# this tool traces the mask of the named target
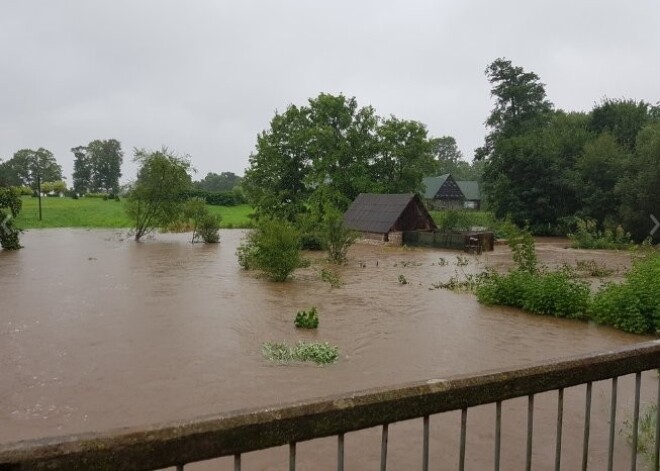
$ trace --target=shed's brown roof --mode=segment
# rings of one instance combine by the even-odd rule
[[[395,194],[376,194],[360,193],[344,215],[344,222],[347,227],[356,231],[379,233],[384,234],[390,232],[397,221],[411,202],[414,201],[421,209],[422,214],[427,217],[432,227],[436,227],[431,217],[426,210],[420,198],[415,193]]]

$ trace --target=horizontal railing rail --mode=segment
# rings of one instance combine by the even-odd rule
[[[499,427],[502,401],[520,397],[529,397],[528,470],[531,465],[531,434],[535,393],[559,390],[560,413],[564,388],[587,384],[587,408],[585,428],[585,453],[588,445],[591,383],[613,378],[613,403],[616,403],[616,377],[637,373],[634,430],[639,414],[639,385],[641,372],[660,368],[660,341],[651,341],[608,351],[537,363],[531,366],[478,373],[343,394],[323,398],[248,410],[242,410],[153,426],[120,429],[104,432],[29,440],[0,445],[0,471],[51,470],[150,470],[172,467],[183,469],[184,464],[232,455],[236,457],[236,469],[240,469],[240,455],[247,452],[290,444],[290,469],[295,469],[295,443],[328,436],[338,436],[338,469],[343,469],[343,442],[345,433],[383,425],[382,470],[386,464],[388,424],[416,418],[424,418],[424,469],[428,468],[428,417],[433,414],[462,410],[462,421],[460,461],[463,465],[465,457],[465,424],[468,408],[485,404],[497,403],[496,469],[499,469]],[[557,425],[559,457],[561,444],[561,412]]]

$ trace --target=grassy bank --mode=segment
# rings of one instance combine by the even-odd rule
[[[19,227],[24,229],[77,227],[82,228],[127,228],[132,225],[125,212],[123,201],[105,200],[98,198],[84,198],[76,200],[69,198],[42,198],[42,222],[38,218],[38,199],[31,197],[23,197],[23,207],[16,222]],[[248,205],[241,205],[229,207],[208,205],[208,209],[213,214],[220,214],[222,218],[221,227],[228,228],[248,227],[251,222],[249,215],[254,210]]]

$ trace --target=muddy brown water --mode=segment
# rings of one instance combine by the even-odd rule
[[[472,295],[454,293],[431,286],[463,270],[470,274],[486,264],[503,270],[511,263],[508,249],[499,245],[494,253],[469,258],[468,267],[458,267],[457,252],[422,249],[390,248],[359,244],[351,248],[348,265],[338,268],[325,264],[322,254],[309,254],[314,263],[288,283],[271,283],[239,268],[235,254],[243,231],[223,230],[220,245],[189,244],[187,234],[161,234],[137,244],[120,231],[80,230],[31,230],[23,235],[24,250],[0,253],[0,442],[143,425],[382,386],[526,364],[540,360],[602,350],[649,339],[585,323],[532,315],[511,309],[480,306]],[[340,347],[341,361],[326,367],[272,364],[261,357],[262,342],[300,339],[327,341]],[[470,409],[468,424],[467,469],[477,470],[492,466],[494,405]],[[526,399],[504,403],[502,469],[523,469],[526,425]],[[552,469],[557,393],[538,395],[535,412],[534,469]],[[390,426],[389,469],[419,469],[421,465],[421,419]],[[431,463],[443,470],[457,468],[460,412],[431,418]],[[568,250],[564,239],[546,239],[537,244],[540,261],[551,266],[578,259],[593,260],[621,271],[630,263],[628,253]],[[584,402],[584,386],[567,391],[564,451],[565,470],[580,465]],[[609,384],[595,385],[590,460],[593,469],[601,469],[606,457]],[[346,438],[347,469],[377,469],[380,452],[379,430],[350,433]],[[335,439],[322,439],[298,445],[298,469],[332,469],[335,465]],[[245,455],[243,469],[283,469],[289,452],[283,448]],[[317,332],[299,332],[292,326],[295,312],[316,305],[321,321]],[[619,430],[632,404],[631,377],[621,380]],[[617,470],[628,466],[630,451],[623,433],[617,433]],[[322,267],[337,271],[344,284],[335,289],[319,278]],[[190,469],[230,469],[231,461],[224,459],[212,464],[193,465]],[[645,375],[644,395],[653,396],[652,375]],[[399,284],[399,275],[403,275],[409,284]]]

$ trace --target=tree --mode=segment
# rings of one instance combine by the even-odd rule
[[[87,147],[83,146],[79,146],[71,149],[71,151],[74,155],[74,170],[72,176],[73,189],[76,194],[83,195],[88,192],[89,192],[92,186],[92,163],[90,158],[88,155]]]
[[[620,196],[614,191],[618,181],[622,179],[627,168],[630,155],[617,141],[613,135],[608,132],[604,132],[585,144],[583,154],[578,158],[575,167],[579,179],[577,187],[580,206],[577,212],[579,216],[592,218],[602,225],[608,218],[614,227],[618,221],[618,209],[621,203]]]
[[[654,109],[648,104],[643,101],[639,101],[622,99],[604,99],[600,105],[595,106],[591,113],[590,128],[593,132],[598,134],[607,132],[611,134],[616,140],[620,146],[629,151],[634,151],[637,136],[641,129],[652,120]]]
[[[422,178],[432,165],[432,146],[425,127],[421,123],[393,118],[383,119],[377,116],[371,107],[359,108],[354,98],[321,94],[303,106],[290,105],[284,113],[276,113],[267,130],[259,134],[255,151],[250,157],[250,166],[246,171],[242,186],[249,200],[260,214],[294,221],[307,210],[310,196],[320,187],[327,187],[330,192],[342,195],[343,201],[350,202],[361,192],[404,192],[421,190]]]
[[[52,153],[44,148],[40,148],[35,151],[30,149],[23,149],[16,152],[12,158],[4,164],[6,177],[10,185],[15,186],[30,186],[35,192],[37,189],[37,181],[39,177],[41,181],[59,181],[63,179],[61,166],[57,163]]]
[[[19,240],[20,229],[15,226],[14,220],[18,215],[22,206],[22,202],[19,190],[15,188],[0,187],[0,246],[6,250],[17,250],[21,248]]]
[[[216,243],[220,240],[218,233],[219,229],[220,217],[210,214],[206,206],[205,198],[195,197],[187,200],[184,205],[183,210],[183,217],[193,223],[193,232],[191,242],[193,243],[201,237],[205,243]]]
[[[67,187],[65,181],[58,181],[56,182],[43,182],[41,185],[41,191],[46,194],[52,192],[58,194],[63,193],[67,191]]]
[[[498,58],[486,68],[485,73],[491,85],[491,96],[495,98],[495,106],[485,123],[491,131],[486,138],[485,145],[475,151],[475,158],[479,160],[491,157],[496,150],[496,146],[498,139],[522,134],[540,125],[548,118],[553,106],[546,98],[545,86],[534,72],[525,72],[522,67],[513,66],[512,62],[503,58]]]
[[[443,137],[431,139],[433,150],[434,165],[431,173],[427,173],[427,176],[435,176],[447,174],[451,174],[456,180],[470,180],[481,181],[481,177],[483,172],[484,161],[475,161],[471,163],[464,159],[464,157],[458,146],[454,137],[450,136],[443,136]]]
[[[357,234],[344,226],[343,221],[343,216],[342,212],[333,207],[328,206],[325,211],[323,222],[323,240],[328,252],[328,257],[331,262],[338,264],[342,264],[346,262],[347,256],[347,251],[357,238]]]
[[[123,153],[120,142],[114,139],[92,141],[86,146],[79,146],[71,149],[75,157],[74,163],[73,184],[76,193],[81,194],[88,192],[119,193],[119,179],[121,175],[121,167],[123,160]]]
[[[219,175],[211,172],[206,175],[204,179],[194,182],[194,186],[199,189],[202,190],[214,192],[225,192],[233,190],[241,181],[241,177],[238,176],[231,172],[223,172]]]
[[[635,154],[629,162],[626,176],[617,183],[616,190],[622,202],[620,212],[625,228],[637,242],[651,236],[655,242],[660,241],[660,230],[650,234],[653,229],[654,224],[651,219],[651,214],[660,220],[660,166],[660,123],[652,123],[643,128],[638,134],[635,147]]]
[[[300,255],[300,245],[301,239],[299,230],[292,224],[287,221],[264,218],[258,222],[258,227],[250,232],[237,251],[239,263],[244,269],[253,269],[261,270],[270,280],[280,282],[288,279],[296,269],[308,266],[309,262]]]
[[[191,166],[188,158],[178,156],[163,148],[162,150],[153,152],[142,149],[135,149],[135,161],[141,164],[135,185],[129,195],[127,206],[128,215],[133,221],[133,226],[135,233],[135,240],[139,241],[141,237],[159,227],[163,227],[177,219],[181,212],[182,207],[181,194],[191,186],[191,179],[189,173]]]

